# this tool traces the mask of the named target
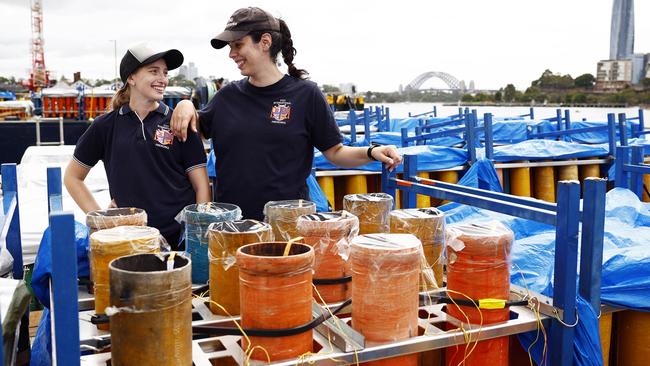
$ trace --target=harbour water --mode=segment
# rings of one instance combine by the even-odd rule
[[[408,117],[409,112],[413,114],[428,112],[432,111],[434,105],[437,106],[438,116],[446,116],[458,113],[458,106],[443,105],[442,103],[405,103],[366,104],[370,106],[382,105],[390,108],[390,118],[403,118]],[[572,107],[570,108],[562,108],[562,110],[569,109],[572,120],[576,121],[584,119],[591,121],[607,121],[607,113],[625,113],[630,117],[637,117],[639,107],[619,108],[594,108]],[[486,113],[491,113],[496,117],[510,117],[529,113],[529,107],[513,106],[472,106],[471,109],[476,109],[479,115]],[[541,119],[555,117],[557,107],[534,107],[535,119]],[[646,109],[643,111],[647,117],[650,110]]]

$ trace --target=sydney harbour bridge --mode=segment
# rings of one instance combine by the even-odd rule
[[[435,90],[463,91],[473,91],[474,87],[473,81],[470,82],[469,88],[465,85],[464,81],[458,79],[450,74],[443,72],[429,71],[431,72],[426,72],[419,75],[408,84],[407,85],[404,90],[407,91],[411,91],[420,90],[423,84],[427,81],[432,78],[436,78],[442,80],[448,87],[448,89],[435,88]]]

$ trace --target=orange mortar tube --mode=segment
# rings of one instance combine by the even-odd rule
[[[335,212],[328,212],[299,216],[297,223],[298,234],[303,237],[303,242],[311,246],[315,251],[314,274],[314,279],[339,279],[350,275],[349,264],[343,257],[344,251],[346,259],[349,251],[350,240],[357,235],[359,228],[359,222],[357,217],[346,211],[339,211]],[[322,303],[321,298],[327,303],[341,302],[350,297],[351,288],[349,283],[340,284],[316,285],[317,293],[314,289],[314,298],[317,302]]]
[[[303,325],[312,320],[312,270],[314,259],[314,251],[309,245],[293,242],[287,256],[283,255],[287,242],[266,242],[245,245],[237,250],[236,258],[239,268],[241,321],[242,328],[267,329],[286,329]],[[249,337],[250,341],[242,338],[242,348],[250,353],[253,360],[267,361],[266,353],[260,347],[267,351],[271,361],[295,358],[313,350],[313,336],[311,330],[297,335],[282,337]]]
[[[447,283],[448,295],[453,298],[478,300],[487,298],[508,300],[509,296],[510,278],[510,252],[514,236],[511,230],[499,222],[466,223],[450,226],[447,230]],[[468,345],[453,346],[446,349],[446,364],[449,366],[461,364],[468,366],[481,365],[508,366],[509,342],[508,336],[479,342],[470,341]],[[509,308],[489,310],[449,304],[446,313],[462,322],[479,325],[482,318],[482,325],[503,322],[509,319]]]
[[[408,234],[373,234],[357,236],[352,242],[350,256],[352,275],[352,327],[364,335],[367,347],[418,336],[418,278],[420,271],[421,243],[415,236]],[[418,366],[418,354],[413,354],[363,363],[369,366]]]

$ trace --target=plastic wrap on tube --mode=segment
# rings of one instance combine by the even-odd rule
[[[421,282],[421,290],[424,291],[433,288],[438,288],[442,285],[445,245],[445,221],[443,212],[435,208],[419,208],[413,209],[394,210],[390,212],[390,233],[406,233],[415,235],[421,241],[425,258],[424,260],[423,273],[424,277]],[[429,272],[429,270],[433,271],[433,277]]]
[[[358,235],[359,227],[359,221],[356,216],[344,210],[340,211],[319,213],[300,216],[297,221],[297,228],[299,235],[303,237],[303,241],[307,244],[313,247],[316,257],[314,266],[318,268],[322,257],[338,256],[346,260],[349,255],[351,240]]]
[[[404,339],[418,335],[417,323],[419,278],[422,249],[420,241],[412,234],[368,234],[358,236],[352,240],[350,257],[352,276],[352,325],[364,335],[367,345]],[[377,316],[378,311],[382,316]]]
[[[185,222],[185,231],[186,249],[192,259],[192,281],[195,283],[206,283],[208,280],[208,267],[209,263],[208,256],[208,228],[210,224],[215,222],[232,221],[241,219],[241,210],[238,206],[226,203],[208,202],[209,203],[194,204],[186,206],[177,217],[177,221],[181,222]]]
[[[312,214],[316,212],[316,207],[315,203],[307,200],[295,200],[270,201],[265,204],[263,212],[265,217],[264,221],[270,224],[273,230],[274,236],[274,240],[280,241],[285,240],[289,240],[299,236],[296,227],[297,220],[301,215]]]
[[[293,242],[287,256],[283,255],[287,246],[287,242],[268,242],[245,245],[237,250],[237,262],[240,274],[241,322],[243,328],[284,329],[298,326],[308,323],[312,318],[312,270],[314,258],[314,250],[306,244]],[[267,350],[272,361],[297,357],[307,352],[311,352],[313,343],[312,330],[292,336],[268,338],[269,337],[249,337],[252,346],[261,346]],[[252,353],[252,359],[266,361],[266,355],[259,349]],[[243,347],[248,348],[247,340],[243,340]]]
[[[351,240],[358,234],[359,222],[357,217],[346,211],[335,211],[299,216],[297,223],[297,229],[304,242],[312,247],[315,251],[314,272],[314,279],[342,279],[350,275],[348,259]],[[317,292],[314,297],[318,300],[322,299],[328,303],[342,301],[348,298],[349,283],[323,284],[317,285]]]
[[[249,219],[242,220],[218,222],[210,224],[208,228],[209,244],[209,250],[208,255],[211,264],[221,265],[224,271],[229,270],[236,262],[236,255],[237,249],[243,245],[252,243],[272,241],[272,229],[269,224],[255,220]]]
[[[384,233],[389,233],[389,213],[393,206],[393,197],[385,193],[369,193],[367,194],[353,194],[345,195],[343,201],[343,206],[345,210],[351,213],[359,218],[359,234]]]
[[[103,313],[105,308],[109,302],[109,262],[116,258],[131,254],[160,252],[161,244],[164,239],[156,228],[141,226],[119,226],[114,228],[99,230],[90,235],[89,255],[91,266],[91,277],[94,283],[95,303],[95,309],[97,313]]]
[[[232,316],[240,313],[239,271],[236,262],[236,252],[241,246],[252,243],[272,241],[273,233],[269,224],[255,220],[236,220],[209,224],[209,249],[208,253],[209,265],[210,305],[211,310],[218,315]]]
[[[147,214],[143,209],[131,207],[125,207],[123,208],[113,208],[88,212],[86,216],[86,224],[92,233],[98,230],[128,225],[131,226],[147,226]]]

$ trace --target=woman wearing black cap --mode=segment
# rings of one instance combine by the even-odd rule
[[[217,200],[237,204],[246,218],[262,219],[264,203],[273,200],[308,198],[308,190],[305,182],[311,170],[315,147],[321,151],[327,159],[339,166],[352,167],[363,165],[375,160],[383,162],[392,170],[401,162],[401,157],[393,146],[365,147],[349,147],[341,145],[342,139],[332,113],[323,94],[315,83],[305,80],[307,72],[292,64],[296,53],[287,24],[261,9],[250,7],[237,10],[230,18],[224,31],[212,39],[211,43],[214,48],[230,47],[229,56],[246,78],[228,84],[219,91],[205,109],[196,113],[191,103],[182,101],[174,111],[171,124],[174,134],[184,140],[189,126],[195,132],[197,117],[201,132],[207,137],[211,137],[215,151],[217,176]],[[282,74],[277,65],[277,57],[280,52],[290,75]]]
[[[168,71],[179,67],[183,62],[183,55],[176,49],[158,52],[141,43],[127,51],[120,64],[120,76],[125,85],[115,95],[112,102],[112,111],[97,118],[77,142],[73,157],[65,172],[64,183],[71,196],[84,212],[101,209],[84,181],[91,168],[101,159],[104,163],[112,200],[111,207],[137,207],[147,211],[148,225],[158,228],[172,248],[177,250],[182,227],[173,219],[188,204],[210,201],[209,185],[205,168],[206,160],[202,142],[197,133],[190,133],[183,142],[173,137],[169,124],[172,110],[161,101],[168,82]]]

